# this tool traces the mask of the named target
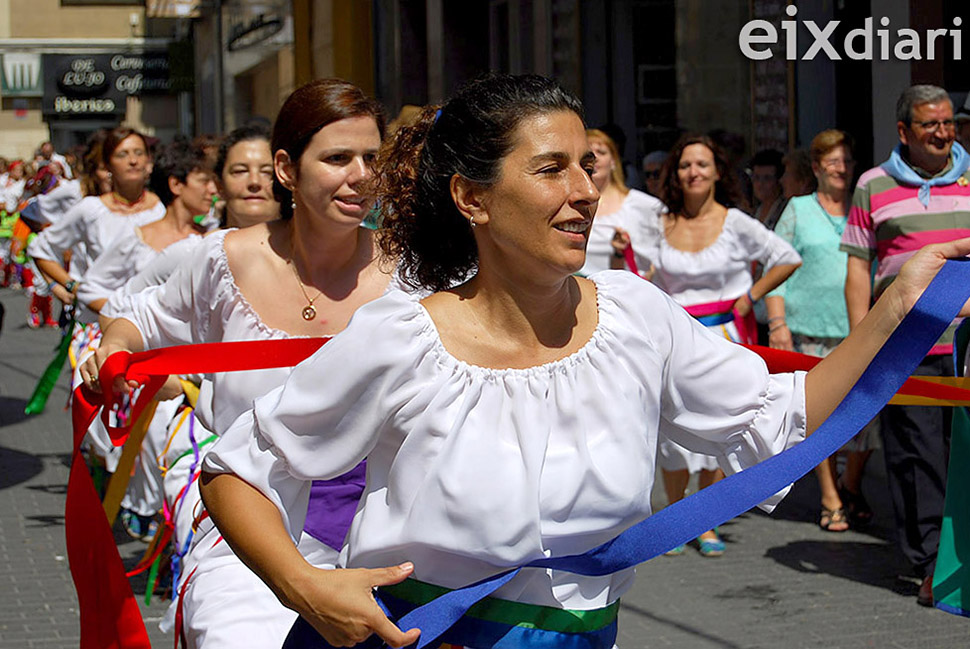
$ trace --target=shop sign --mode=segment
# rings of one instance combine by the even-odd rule
[[[249,48],[264,42],[281,31],[284,25],[283,14],[275,12],[266,12],[238,19],[230,18],[227,46],[228,51],[237,51]]]
[[[110,66],[111,54],[86,55],[43,55],[44,89],[42,108],[44,114],[65,117],[80,116],[115,115],[124,114],[126,107],[126,93],[114,87],[115,76]]]
[[[43,111],[47,115],[76,116],[107,115],[124,114],[126,107],[126,96],[176,92],[170,69],[169,56],[165,53],[69,55],[43,55],[44,82]]]
[[[130,95],[136,95],[146,93],[167,93],[171,91],[172,81],[168,56],[164,54],[119,54],[111,56],[109,65],[111,71],[115,76],[115,89]]]

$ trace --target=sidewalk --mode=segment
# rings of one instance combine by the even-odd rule
[[[873,456],[863,488],[877,515],[868,532],[825,533],[816,526],[818,495],[813,476],[802,480],[771,517],[751,511],[720,528],[729,548],[721,559],[704,559],[691,547],[680,557],[660,557],[639,568],[637,582],[621,602],[619,647],[623,649],[890,648],[965,649],[970,646],[970,620],[915,605],[917,581],[897,576],[903,571],[888,537],[890,511],[882,488],[884,478],[880,455]],[[47,648],[67,649],[79,646],[77,604],[64,550],[63,509],[70,449],[69,415],[63,408],[67,394],[66,371],[42,415],[27,419],[22,409],[58,341],[55,331],[29,331],[24,324],[25,300],[20,294],[0,288],[0,299],[8,309],[0,341],[0,649]],[[157,624],[168,604],[156,597],[143,611],[153,647],[171,647],[174,639],[158,631]],[[139,560],[145,546],[122,535],[120,553],[129,567]],[[144,579],[133,582],[137,598],[144,600]],[[663,503],[662,486],[653,493],[656,507]]]

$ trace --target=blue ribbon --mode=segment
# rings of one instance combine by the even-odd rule
[[[951,260],[945,264],[910,312],[892,334],[855,385],[826,421],[807,439],[790,449],[716,483],[634,525],[612,540],[581,555],[546,558],[529,563],[526,567],[553,569],[591,576],[611,574],[649,560],[752,508],[793,483],[835,452],[877,414],[912,373],[970,296],[970,260]],[[401,617],[396,623],[403,630],[419,628],[422,632],[417,649],[431,645],[463,616],[470,607],[511,580],[522,568],[516,568],[464,588],[449,592]],[[298,618],[284,645],[284,649],[331,649],[303,618]],[[374,637],[358,647],[383,647],[379,638]]]
[[[730,310],[729,312],[718,314],[713,314],[701,316],[694,316],[695,319],[704,326],[709,327],[725,324],[734,321],[734,315]]]

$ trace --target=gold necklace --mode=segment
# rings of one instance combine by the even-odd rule
[[[306,321],[311,321],[315,319],[316,315],[316,311],[313,304],[322,294],[321,290],[318,295],[311,299],[306,291],[303,283],[299,276],[298,272],[291,260],[286,263],[290,264],[299,287],[304,297],[308,302],[307,306],[303,307],[301,314],[303,319]]]

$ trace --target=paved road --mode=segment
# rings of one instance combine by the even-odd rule
[[[622,599],[619,646],[623,649],[744,649],[784,647],[788,649],[889,648],[967,649],[970,645],[970,620],[915,606],[917,581],[900,576],[901,564],[888,540],[888,508],[882,492],[883,469],[877,455],[870,464],[865,490],[877,513],[868,533],[829,534],[814,525],[818,497],[813,478],[800,481],[772,517],[752,511],[721,527],[729,549],[721,559],[703,559],[693,549],[676,558],[661,557],[639,568],[636,586]],[[24,326],[24,298],[9,290],[0,289],[0,300],[7,308],[7,319],[0,337],[0,649],[78,647],[77,605],[65,556],[63,532],[63,508],[70,448],[68,417],[63,407],[67,395],[66,376],[53,393],[46,413],[27,419],[21,412],[58,339],[53,331],[31,331]],[[156,597],[143,610],[154,647],[171,647],[172,638],[157,631],[157,623],[168,603]],[[121,555],[129,565],[135,563],[145,547],[118,534]],[[144,581],[135,581],[133,590],[143,599]]]

